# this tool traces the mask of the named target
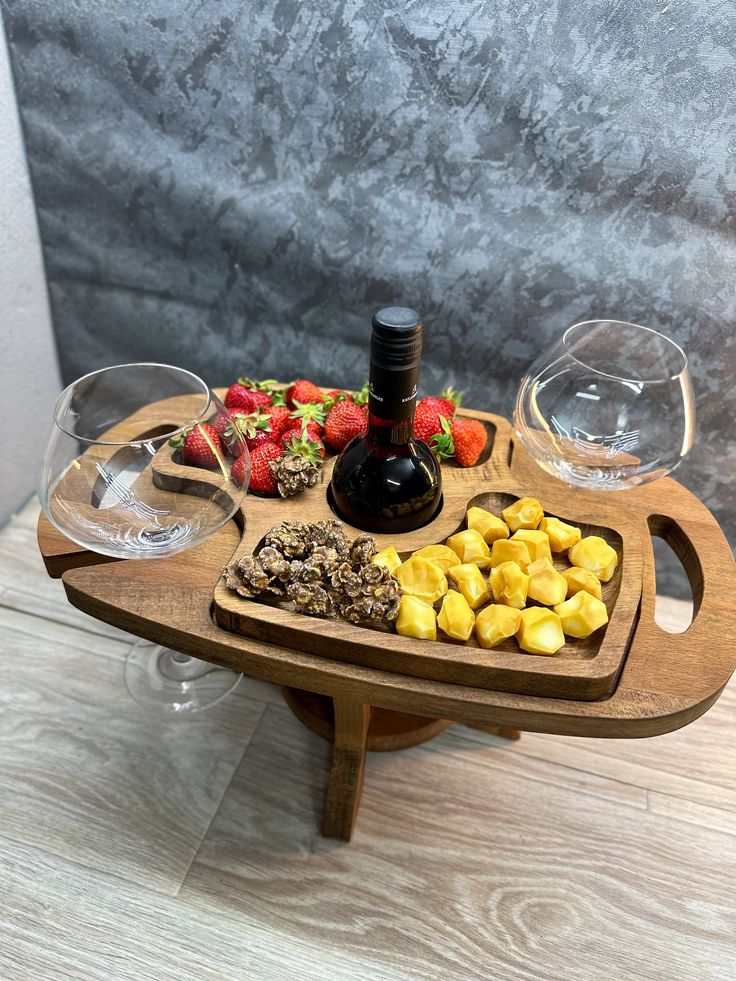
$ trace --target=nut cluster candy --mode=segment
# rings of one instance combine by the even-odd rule
[[[339,617],[358,624],[391,624],[398,615],[401,596],[400,585],[384,562],[375,563],[376,545],[372,536],[359,535],[352,542],[346,537],[341,522],[332,520],[309,523],[286,521],[268,531],[260,548],[225,569],[224,578],[226,586],[246,598],[276,598],[291,601],[296,612],[322,617]]]

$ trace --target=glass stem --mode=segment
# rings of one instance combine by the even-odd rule
[[[159,657],[158,667],[163,676],[173,681],[190,681],[204,676],[214,669],[214,665],[200,659],[178,652],[166,650]]]

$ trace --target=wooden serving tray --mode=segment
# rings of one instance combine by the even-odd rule
[[[482,650],[473,639],[464,644],[450,640],[422,641],[341,621],[315,618],[295,613],[287,601],[245,600],[219,582],[214,591],[215,622],[224,629],[271,644],[396,673],[491,690],[582,700],[603,699],[613,692],[636,627],[642,587],[641,529],[620,505],[591,507],[590,495],[576,493],[550,478],[520,485],[509,467],[514,449],[509,422],[495,415],[463,412],[483,421],[489,432],[489,444],[478,465],[464,470],[452,464],[443,464],[443,506],[440,515],[426,527],[401,535],[374,535],[380,548],[392,543],[403,557],[421,546],[438,543],[462,528],[467,508],[475,504],[500,515],[500,511],[519,496],[536,496],[547,513],[580,526],[584,535],[595,534],[605,538],[618,552],[619,564],[614,578],[604,586],[604,599],[609,611],[609,624],[586,640],[571,640],[554,656],[531,655],[521,651],[513,638],[494,650]],[[257,548],[270,528],[284,520],[313,521],[334,518],[326,494],[335,460],[328,460],[321,469],[319,483],[301,495],[287,500],[263,499],[249,495],[245,502],[243,538],[233,561]],[[183,469],[172,462],[169,477],[183,476]],[[346,524],[346,533],[352,537],[360,532]]]

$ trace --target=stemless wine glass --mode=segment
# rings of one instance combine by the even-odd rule
[[[579,323],[568,328],[561,339],[536,359],[520,382],[513,422],[521,442],[542,469],[571,485],[592,490],[621,490],[647,483],[671,472],[687,454],[693,442],[695,415],[692,389],[685,353],[676,343],[657,331],[631,323],[604,320]]]
[[[40,486],[40,500],[47,518],[66,536],[86,548],[117,559],[147,559],[167,557],[200,543],[223,526],[241,506],[250,475],[249,454],[243,439],[221,402],[201,379],[186,370],[166,365],[146,363],[121,365],[94,371],[70,385],[58,398],[54,411],[54,423],[44,460]],[[216,703],[234,688],[241,676],[212,664],[141,640],[132,650],[125,664],[125,682],[133,698],[143,705],[176,714],[196,711]],[[180,443],[193,430],[200,448],[196,467],[184,464]]]

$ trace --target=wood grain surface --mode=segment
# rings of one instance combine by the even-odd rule
[[[494,650],[481,650],[474,636],[465,644],[449,641],[441,632],[435,642],[422,642],[390,632],[383,634],[340,620],[311,619],[294,612],[292,604],[282,601],[244,600],[221,582],[215,587],[215,619],[222,628],[257,640],[319,655],[328,650],[330,658],[421,678],[494,690],[571,699],[601,699],[611,693],[621,670],[636,624],[642,587],[641,525],[630,521],[625,508],[601,502],[588,509],[570,491],[563,503],[558,498],[554,512],[547,504],[548,476],[519,486],[507,465],[513,442],[509,423],[501,417],[476,413],[494,435],[487,452],[476,467],[443,466],[443,511],[438,519],[407,535],[375,535],[379,548],[393,544],[404,559],[416,548],[439,543],[465,526],[465,513],[470,506],[480,506],[497,515],[522,495],[537,497],[548,515],[559,517],[580,527],[584,535],[600,535],[615,549],[620,561],[612,580],[603,586],[610,622],[585,640],[568,640],[555,656],[531,655],[520,650],[514,638],[504,642]],[[250,553],[262,544],[266,532],[281,520],[319,521],[334,518],[326,494],[334,463],[333,459],[322,466],[319,484],[301,496],[286,501],[249,498],[244,508],[246,519],[242,542],[233,560]],[[352,537],[360,531],[348,525],[345,532]]]
[[[261,700],[261,720],[220,800],[207,793],[209,761],[187,768],[187,792],[209,805],[198,854],[175,897],[163,894],[162,867],[182,873],[181,838],[151,833],[158,853],[145,876],[150,852],[146,792],[137,791],[119,812],[99,804],[107,776],[122,767],[120,755],[89,775],[76,748],[80,726],[87,742],[107,743],[110,705],[119,721],[137,710],[125,697],[122,681],[95,667],[96,658],[119,665],[125,646],[102,641],[93,620],[80,614],[76,629],[48,617],[65,602],[62,583],[45,580],[40,566],[23,581],[28,598],[46,588],[42,618],[2,606],[7,592],[0,591],[0,660],[5,698],[0,710],[33,721],[43,709],[55,724],[54,741],[23,740],[12,747],[15,773],[63,771],[67,779],[27,779],[21,801],[0,794],[0,977],[13,981],[319,981],[438,981],[563,981],[730,981],[736,956],[736,906],[732,885],[736,799],[735,681],[702,719],[657,739],[616,740],[558,737],[527,732],[515,743],[457,726],[433,742],[401,754],[369,754],[361,816],[349,848],[318,835],[330,764],[330,746],[303,728],[282,705],[278,687],[246,678],[228,702]],[[163,767],[149,728],[131,725],[126,744],[137,756],[135,780],[176,802],[180,776]],[[32,541],[38,509],[29,508],[21,535],[18,522],[0,533],[0,566]],[[685,604],[659,602],[657,615],[672,627],[688,621]],[[96,828],[104,813],[106,870],[98,872],[86,838],[102,841]],[[119,848],[118,824],[136,828],[142,860]],[[196,735],[194,745],[217,744],[220,708],[199,722],[215,731]],[[187,723],[178,727],[177,754],[187,755]],[[46,648],[43,664],[26,660],[28,650]],[[17,841],[3,833],[9,806]],[[60,821],[64,832],[48,839],[41,832]],[[61,649],[76,652],[75,662],[54,655]]]
[[[688,514],[678,521],[687,540],[701,542],[696,570],[689,566],[696,587],[694,620],[685,633],[665,633],[655,622],[654,564],[650,539],[642,539],[645,586],[636,633],[613,696],[597,703],[517,695],[413,678],[343,663],[238,636],[215,626],[211,618],[212,588],[240,540],[240,532],[232,521],[206,543],[178,556],[155,562],[120,562],[70,570],[62,577],[70,601],[90,614],[155,641],[274,682],[338,697],[345,695],[371,705],[428,716],[537,731],[606,737],[638,737],[666,732],[690,723],[714,703],[733,671],[736,653],[729,639],[736,616],[731,598],[736,592],[736,572],[729,548],[708,510],[679,485],[665,477],[652,489],[628,494],[631,512],[649,516],[669,501]],[[44,547],[49,523],[39,521],[39,538]],[[553,513],[560,502],[551,491],[547,496]],[[513,457],[515,464],[524,459],[519,449]],[[581,508],[592,505],[582,493]]]
[[[383,961],[397,977],[472,979],[507,978],[548,981],[603,978],[727,978],[732,966],[736,917],[727,871],[719,865],[736,859],[736,838],[715,830],[697,829],[642,807],[642,797],[598,796],[581,775],[578,785],[552,768],[547,778],[492,761],[498,752],[490,741],[483,747],[458,728],[407,753],[368,756],[361,818],[348,848],[316,838],[313,826],[330,765],[325,745],[276,708],[268,710],[181,892],[186,897],[221,897],[260,924],[289,923],[294,933]]]

